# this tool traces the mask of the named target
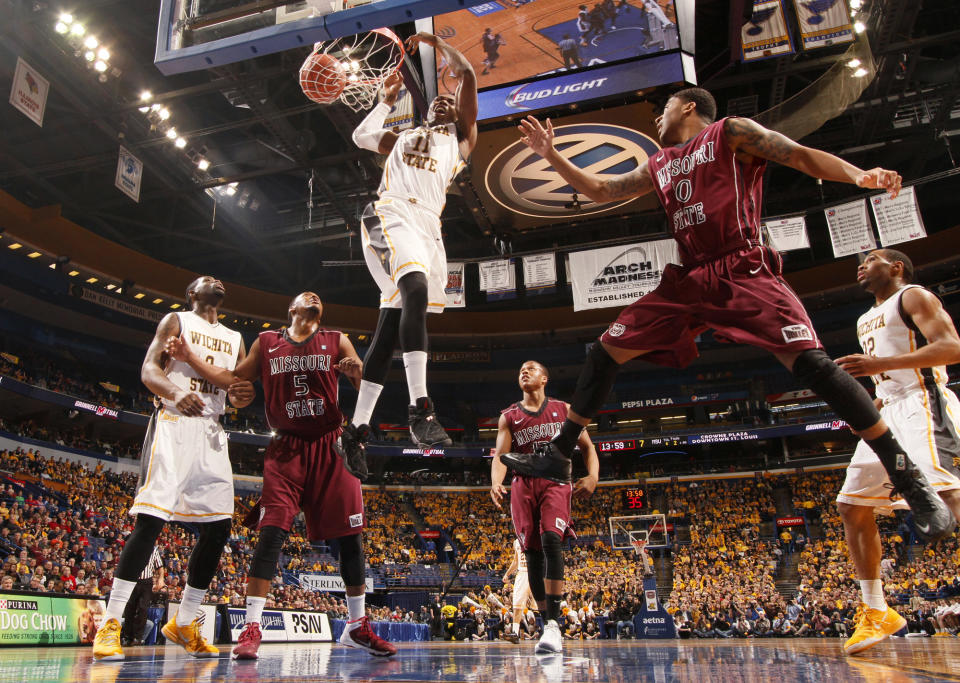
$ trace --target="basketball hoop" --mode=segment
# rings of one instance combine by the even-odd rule
[[[376,100],[380,87],[386,78],[399,70],[403,60],[404,48],[398,36],[388,28],[379,28],[369,32],[318,43],[300,68],[299,76],[302,89],[308,98],[319,103],[326,104],[338,99],[354,111],[370,108]]]
[[[646,555],[645,547],[647,544],[647,540],[640,538],[630,540],[634,550],[638,556],[645,557]]]

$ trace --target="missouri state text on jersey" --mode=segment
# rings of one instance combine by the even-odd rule
[[[681,146],[664,148],[649,158],[648,169],[654,181],[654,190],[668,215],[683,263],[690,264],[710,260],[738,245],[759,238],[760,208],[762,201],[762,176],[766,163],[762,158],[746,162],[738,161],[729,147],[724,132],[724,119],[707,126],[696,136]]]
[[[340,426],[342,418],[338,406],[338,373],[336,366],[339,360],[339,332],[320,330],[303,342],[295,342],[281,332],[269,331],[260,333],[261,381],[264,388],[266,413],[269,424],[278,431],[308,438],[316,438]]]
[[[567,408],[565,402],[547,397],[538,413],[531,413],[525,410],[519,402],[501,412],[507,418],[512,437],[512,444],[511,451],[523,453],[529,453],[533,451],[533,444],[549,441],[559,430],[566,418]]]

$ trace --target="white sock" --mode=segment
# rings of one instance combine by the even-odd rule
[[[354,425],[369,424],[370,420],[379,397],[383,389],[383,386],[375,383],[362,380],[352,421]]]
[[[104,620],[115,619],[119,622],[122,618],[126,605],[129,600],[136,583],[118,578],[114,578],[105,615]]]
[[[187,626],[197,617],[199,610],[206,593],[206,589],[198,589],[188,585],[183,589],[182,600],[176,616],[176,624],[179,626]]]
[[[519,633],[519,622],[515,621],[511,624],[511,630],[514,635],[518,635]]]
[[[872,609],[881,610],[887,610],[887,605],[883,593],[882,582],[879,578],[872,580],[859,580],[863,600],[866,605]]]
[[[260,623],[261,617],[266,601],[266,597],[247,596],[246,601],[246,623]]]
[[[402,354],[406,375],[410,400],[410,405],[415,405],[418,398],[427,396],[426,376],[427,354],[425,351],[411,351]]]
[[[361,595],[359,596],[346,596],[346,598],[348,609],[348,622],[354,622],[359,620],[365,616],[365,595]]]

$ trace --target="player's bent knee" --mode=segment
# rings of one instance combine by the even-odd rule
[[[577,382],[575,394],[570,408],[579,415],[584,417],[591,418],[598,412],[603,405],[612,388],[616,374],[620,366],[599,341],[593,344],[587,355],[586,362]]]
[[[283,545],[288,535],[286,530],[280,527],[272,526],[264,526],[260,531],[260,535],[251,563],[250,576],[264,580],[271,581],[275,575]]]
[[[801,385],[813,391],[856,431],[862,431],[874,426],[880,419],[880,415],[870,396],[858,381],[842,369],[821,349],[808,349],[799,354],[793,365],[792,373]]]
[[[564,580],[564,568],[562,544],[562,539],[559,534],[548,530],[541,535],[541,540],[545,562],[545,570],[544,574],[546,579],[560,581]]]
[[[340,574],[346,586],[359,586],[365,583],[365,572],[362,539],[360,534],[347,535],[337,539],[340,550],[339,560],[340,564]]]
[[[191,587],[206,589],[216,573],[223,549],[229,538],[231,523],[230,518],[200,524],[199,538],[189,560],[188,567],[188,578],[187,582]]]

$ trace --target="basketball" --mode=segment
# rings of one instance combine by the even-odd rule
[[[344,90],[347,80],[344,68],[340,61],[328,54],[321,52],[315,52],[306,59],[299,72],[299,79],[302,90],[308,99],[320,104],[328,104],[334,102]]]

